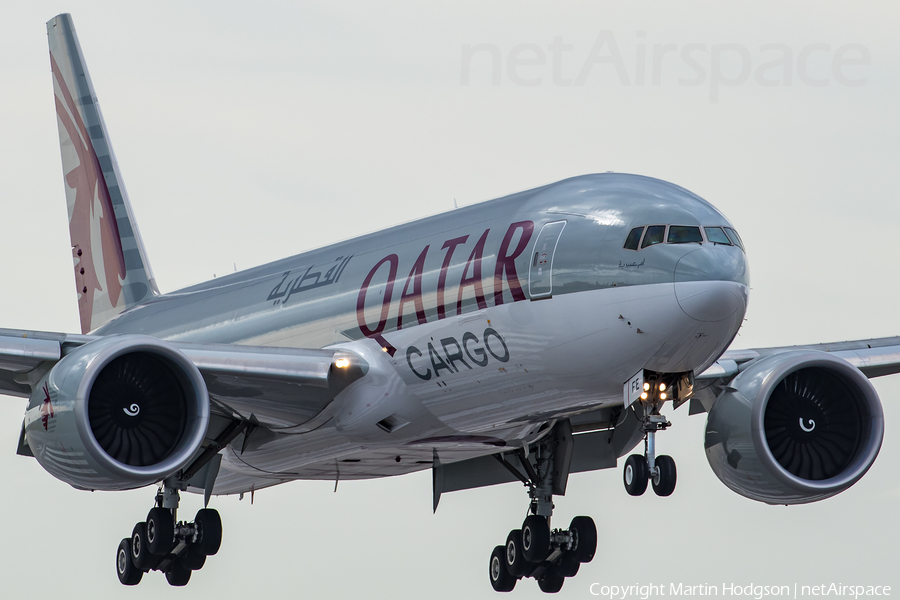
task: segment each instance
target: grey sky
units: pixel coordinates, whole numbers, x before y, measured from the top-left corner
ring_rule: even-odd
[[[751,347],[875,337],[899,334],[897,259],[900,57],[896,35],[900,6],[889,2],[632,2],[278,3],[108,3],[75,1],[15,3],[0,8],[0,115],[0,249],[4,257],[0,326],[62,331],[78,329],[44,21],[62,11],[72,14],[157,280],[164,291],[428,214],[584,173],[612,170],[655,176],[681,185],[711,201],[735,223],[749,250],[752,279],[751,305],[737,345]],[[900,462],[900,376],[874,381],[885,404],[887,431],[880,458],[862,482],[833,499],[810,506],[770,507],[740,498],[717,481],[702,455],[704,417],[672,412],[675,427],[659,438],[660,450],[676,457],[679,487],[671,498],[627,497],[619,469],[573,476],[555,514],[565,524],[578,513],[594,516],[601,536],[596,559],[564,586],[561,597],[589,598],[590,583],[888,584],[900,589],[895,563]],[[445,495],[437,515],[431,515],[430,472],[395,479],[356,483],[296,483],[258,493],[256,499],[214,498],[225,522],[223,548],[181,593],[196,597],[427,598],[493,597],[487,578],[488,554],[525,515],[526,495],[518,484]],[[25,401],[2,397],[0,408],[0,467],[6,487],[0,499],[0,594],[95,598],[123,594],[113,571],[114,548],[151,506],[152,489],[117,494],[78,492],[47,475],[34,460],[13,456]],[[163,575],[152,573],[128,596],[149,597],[169,588]],[[623,64],[590,62],[598,36],[608,57],[614,41]],[[537,598],[537,585],[526,579],[513,594]],[[763,66],[787,52],[792,56],[789,69]],[[192,495],[182,503],[189,517],[201,504]],[[869,65],[843,63],[869,55]]]

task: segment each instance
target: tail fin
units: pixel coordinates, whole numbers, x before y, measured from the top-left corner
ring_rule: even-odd
[[[124,310],[153,296],[158,292],[113,152],[70,14],[60,14],[47,23],[51,64],[73,255],[82,333],[86,333],[106,323]]]

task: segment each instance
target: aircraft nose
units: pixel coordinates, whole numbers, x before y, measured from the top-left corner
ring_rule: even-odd
[[[693,319],[706,322],[721,321],[732,317],[739,311],[742,318],[747,306],[748,290],[748,281],[746,261],[743,253],[738,248],[709,246],[697,249],[681,258],[676,265],[675,274],[675,293],[677,301],[684,312]]]

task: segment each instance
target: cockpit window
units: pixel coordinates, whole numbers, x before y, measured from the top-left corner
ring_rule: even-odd
[[[669,227],[667,242],[671,244],[688,243],[702,243],[703,239],[699,227],[685,226],[679,226],[673,225]]]
[[[720,227],[704,227],[708,241],[717,244],[732,245],[732,243]]]
[[[735,230],[731,228],[725,227],[724,229],[729,238],[732,242],[743,250],[744,250],[744,246],[740,237]]]
[[[641,248],[645,248],[652,245],[664,242],[666,226],[664,225],[660,225],[656,226],[648,226]]]
[[[643,232],[644,227],[639,227],[632,229],[627,238],[624,247],[625,249],[634,250],[638,250],[640,239]]]

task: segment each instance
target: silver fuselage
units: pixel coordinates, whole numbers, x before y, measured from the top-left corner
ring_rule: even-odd
[[[290,478],[333,478],[335,460],[392,452],[399,446],[422,455],[365,477],[394,474],[428,467],[434,448],[460,457],[485,453],[492,444],[517,444],[535,435],[539,424],[548,418],[622,403],[622,385],[641,368],[661,372],[700,372],[714,362],[735,337],[746,312],[749,278],[745,254],[738,246],[710,243],[662,243],[633,251],[623,246],[631,229],[644,225],[731,226],[727,218],[705,200],[671,183],[635,175],[601,174],[583,176],[419,220],[298,255],[161,296],[130,309],[94,332],[98,334],[140,333],[174,341],[305,347],[343,346],[364,356],[374,371],[364,384],[386,390],[379,403],[352,388],[340,394],[312,427],[274,414],[260,419],[268,433],[255,437],[241,455],[225,453],[229,469],[257,476],[264,471],[279,482]],[[381,415],[399,415],[404,426],[391,433],[370,426]],[[354,478],[352,461],[340,477]],[[227,481],[217,483],[217,493],[229,492]]]

